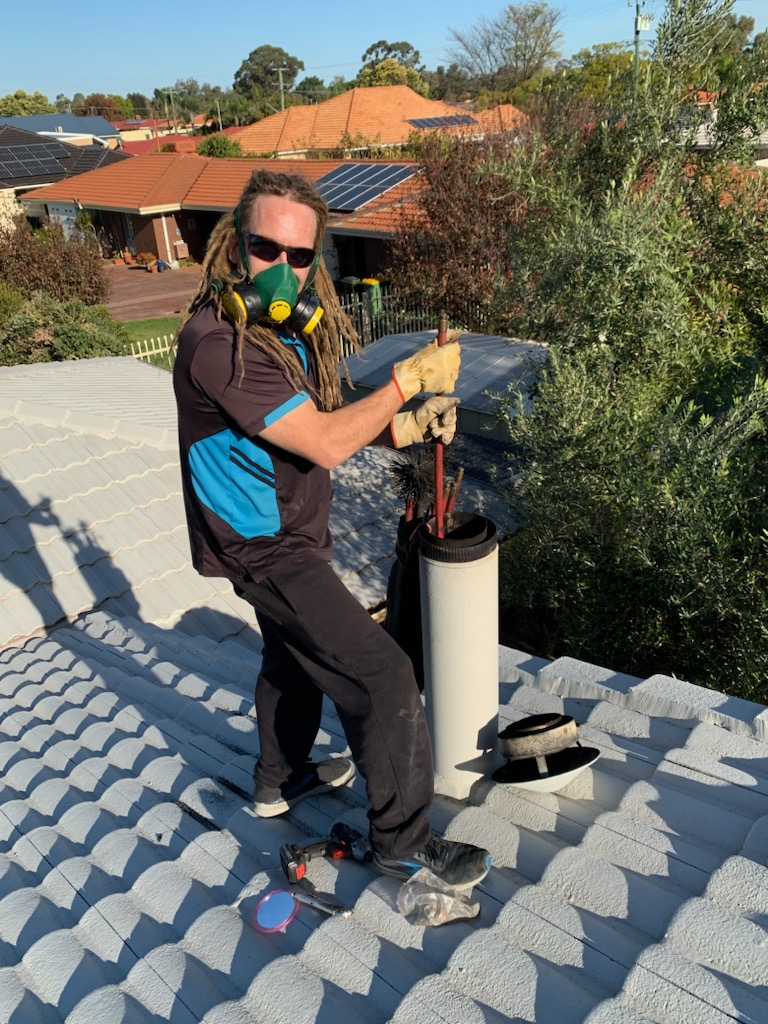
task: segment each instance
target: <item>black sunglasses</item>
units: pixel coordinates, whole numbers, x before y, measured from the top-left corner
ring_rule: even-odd
[[[315,258],[316,254],[314,249],[310,248],[286,246],[268,238],[253,233],[244,233],[244,240],[249,254],[260,260],[270,263],[275,262],[283,251],[285,252],[289,265],[296,269],[303,269],[309,267]]]

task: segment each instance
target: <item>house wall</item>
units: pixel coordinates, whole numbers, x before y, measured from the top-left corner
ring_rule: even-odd
[[[127,142],[142,141],[167,134],[169,129],[162,127],[153,128],[152,124],[138,128],[126,130],[120,129],[120,137],[123,142]]]
[[[203,228],[199,214],[195,211],[182,210],[174,215],[175,224],[180,234],[176,235],[175,240],[186,244],[189,256],[199,261],[204,257],[205,243],[203,239]],[[182,247],[178,245],[177,250],[178,258],[182,258]]]
[[[149,252],[165,261],[179,260],[191,256],[199,259],[202,255],[202,246],[200,240],[195,212],[182,211],[173,213],[160,214],[150,217],[131,216],[136,252]]]
[[[47,205],[48,215],[51,220],[60,223],[67,239],[73,230],[78,213],[77,207],[74,204],[52,203]]]
[[[9,228],[13,226],[13,218],[21,212],[20,204],[17,202],[14,188],[0,190],[0,227],[5,228]]]
[[[165,255],[158,251],[153,222],[153,218],[135,215],[131,214],[130,219],[133,232],[134,243],[137,253],[142,252],[149,252],[156,256],[160,256],[165,260]]]

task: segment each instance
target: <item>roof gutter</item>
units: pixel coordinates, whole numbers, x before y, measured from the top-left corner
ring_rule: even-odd
[[[168,204],[150,207],[140,207],[137,212],[142,216],[151,216],[157,214],[162,214],[178,212],[182,209],[180,201],[172,204]]]
[[[81,139],[85,140],[89,139],[105,148],[110,149],[108,141],[92,133],[59,132],[55,131],[41,131],[34,134],[53,138],[58,140],[67,141],[74,139]],[[118,132],[113,138],[119,141],[120,137]]]
[[[219,213],[226,213],[231,212],[236,203],[213,204],[191,203],[182,202],[179,210],[190,211],[199,211]]]
[[[80,206],[85,209],[130,214],[141,216],[152,216],[156,214],[162,214],[179,212],[181,208],[178,204],[167,205],[154,207],[133,207],[125,205],[107,204],[91,201],[87,199],[79,199]],[[46,197],[30,194],[17,197],[22,202],[48,202]],[[71,197],[58,197],[49,199],[51,203],[75,203],[75,196]],[[44,188],[48,186],[42,185],[38,188]],[[29,186],[30,190],[35,186]]]
[[[395,237],[395,233],[391,231],[385,231],[369,229],[368,230],[354,227],[345,227],[329,224],[326,229],[329,234],[362,238],[381,239],[390,239]]]

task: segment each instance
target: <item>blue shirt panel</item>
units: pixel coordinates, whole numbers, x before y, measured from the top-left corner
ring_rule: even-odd
[[[264,418],[264,425],[268,426],[274,423],[287,413],[291,411],[299,406],[309,399],[309,395],[305,392],[299,392],[292,398],[274,410]]]
[[[274,467],[270,457],[264,450],[243,435],[231,430],[226,430],[193,444],[189,454],[189,461],[194,490],[200,501],[244,538],[249,539],[261,536],[276,536],[281,526],[276,492]]]

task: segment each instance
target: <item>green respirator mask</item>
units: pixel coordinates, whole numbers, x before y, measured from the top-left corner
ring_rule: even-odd
[[[247,327],[260,322],[273,326],[282,326],[292,331],[308,334],[315,329],[324,312],[316,293],[309,287],[313,281],[319,260],[319,256],[312,265],[304,290],[299,295],[297,278],[288,263],[276,263],[255,276],[232,286],[231,291],[224,290],[224,283],[219,278],[210,284],[213,294],[223,291],[222,306],[229,319],[238,327],[243,325]],[[238,236],[243,268],[248,266],[244,240],[240,226],[239,207],[235,214],[235,223]]]

